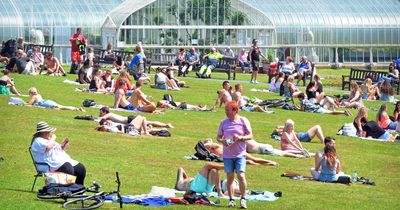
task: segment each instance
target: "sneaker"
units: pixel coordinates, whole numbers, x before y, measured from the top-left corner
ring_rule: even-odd
[[[254,81],[255,85],[256,84],[260,83],[258,81]]]
[[[234,200],[230,200],[227,206],[228,207],[235,207],[236,205],[235,201]]]
[[[198,72],[196,72],[196,76],[199,78],[201,78],[200,73]]]
[[[247,203],[245,199],[243,198],[241,198],[240,203],[240,207],[243,209],[247,209]]]
[[[255,82],[251,81],[249,82],[252,84]]]

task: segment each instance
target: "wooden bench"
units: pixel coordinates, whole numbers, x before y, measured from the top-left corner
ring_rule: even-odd
[[[311,71],[306,71],[302,78],[303,86],[306,86],[306,81],[308,78],[311,82],[315,73],[315,64],[311,62]],[[274,74],[272,70],[271,72],[271,69],[267,70],[268,74],[268,83],[270,83],[273,77],[277,76],[279,74],[279,70],[280,70],[283,64],[282,62],[279,62],[278,67]],[[298,64],[295,64],[295,71],[292,73],[296,73],[298,70]],[[294,78],[297,79],[297,76]]]
[[[377,83],[381,77],[387,76],[389,72],[383,71],[369,70],[363,69],[359,69],[351,68],[350,73],[349,75],[342,75],[342,90],[346,90],[344,89],[350,90],[350,85],[353,81],[360,85],[368,78],[370,78],[371,79],[373,83]],[[392,79],[391,84],[396,90],[397,94],[399,94],[400,90],[400,84],[399,80],[393,81]]]
[[[233,80],[236,80],[236,67],[238,66],[237,59],[235,58],[225,58],[221,60],[219,60],[217,65],[216,68],[213,69],[212,72],[219,72],[226,73],[228,76],[228,80],[232,79],[231,78],[231,74],[233,73]],[[192,70],[194,71],[199,71],[201,67],[201,66],[205,64],[207,60],[207,57],[205,60],[201,59],[200,61],[201,65],[198,66],[200,67]]]
[[[45,54],[47,52],[53,52],[53,45],[46,45],[30,44],[24,44],[24,52],[26,52],[26,54],[29,50],[33,50],[34,47],[37,47],[40,53]]]
[[[361,84],[368,78],[370,78],[371,79],[373,83],[377,83],[380,77],[387,76],[387,72],[385,71],[379,71],[371,70],[359,69],[351,68],[350,73],[349,75],[342,75],[342,90],[345,90],[347,86],[347,90],[350,90],[350,83],[354,81],[355,83],[356,81],[359,85]]]
[[[148,73],[150,73],[152,65],[155,66],[168,66],[170,62],[173,63],[175,63],[174,62],[176,55],[175,53],[154,53],[149,56],[149,59],[147,59]]]
[[[125,61],[130,54],[132,54],[132,52],[118,50],[114,50],[113,53],[114,56],[106,56],[106,50],[102,49],[97,49],[93,52],[95,52],[95,56],[94,63],[99,64],[113,64],[115,59],[117,56],[121,56],[124,61]]]

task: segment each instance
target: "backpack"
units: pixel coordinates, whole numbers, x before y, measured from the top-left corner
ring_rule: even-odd
[[[13,39],[11,39],[7,41],[4,43],[3,41],[3,44],[2,49],[0,54],[2,55],[0,56],[4,56],[10,58],[14,56],[15,54],[15,52],[17,48],[17,41]]]
[[[194,148],[196,152],[194,155],[195,156],[200,160],[204,160],[218,162],[223,162],[222,159],[214,154],[210,153],[205,146],[203,142],[199,141]]]
[[[275,107],[279,107],[283,106],[286,102],[289,102],[285,99],[273,99],[269,100],[265,100],[258,104],[261,106],[267,106],[268,108]]]
[[[197,195],[196,192],[192,191],[190,191],[184,195],[183,199],[185,200],[190,204],[195,204],[210,205],[212,204],[208,198],[206,196],[202,195]]]
[[[67,185],[62,184],[50,183],[49,185],[45,186],[41,189],[39,189],[39,194],[46,195],[58,195],[61,193],[72,194],[85,191],[85,187],[82,185],[74,183],[70,184],[65,184]]]
[[[154,136],[165,137],[170,137],[171,135],[171,133],[167,130],[160,130],[158,131],[151,131],[150,134]]]
[[[97,104],[93,101],[95,100],[85,99],[82,103],[82,105],[85,107],[89,107],[94,106]]]
[[[177,107],[177,104],[174,102],[173,97],[172,95],[168,94],[164,94],[163,96],[163,100],[165,100],[169,102],[172,106]]]

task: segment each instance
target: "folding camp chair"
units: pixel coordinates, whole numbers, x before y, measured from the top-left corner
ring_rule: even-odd
[[[32,144],[29,147],[29,153],[33,162],[36,172],[36,175],[34,175],[34,181],[32,186],[31,191],[33,191],[37,178],[38,177],[43,177],[45,172],[49,171],[50,170],[50,166],[46,163],[42,162],[35,162],[35,161],[33,157],[31,148]],[[39,170],[38,165],[43,165],[48,167],[48,170],[47,171],[43,171]]]

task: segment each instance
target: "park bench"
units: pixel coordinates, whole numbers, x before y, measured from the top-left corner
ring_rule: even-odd
[[[316,71],[315,66],[315,64],[311,62],[311,71],[306,71],[302,79],[303,85],[304,86],[306,86],[306,81],[308,78],[311,82],[313,77]],[[267,70],[268,78],[268,83],[270,83],[273,77],[277,76],[279,73],[279,71],[283,64],[284,63],[280,62],[279,61],[278,68],[275,72],[270,69]],[[298,64],[295,64],[295,71],[292,73],[296,73],[298,70]],[[297,79],[297,76],[294,78]]]
[[[152,65],[153,66],[168,66],[170,62],[171,63],[175,63],[174,62],[176,55],[177,54],[171,53],[153,53],[155,54],[150,54],[150,56],[147,56],[151,59],[147,59],[146,64],[147,62],[148,69],[148,73],[150,73]]]
[[[28,53],[28,51],[33,50],[34,47],[37,47],[42,54],[45,54],[47,52],[53,52],[53,45],[46,45],[30,44],[24,44],[24,52]]]
[[[112,65],[113,64],[115,59],[117,56],[121,56],[124,61],[125,61],[130,54],[132,54],[131,52],[119,50],[114,50],[113,52],[114,56],[106,56],[106,50],[104,49],[97,49],[93,52],[95,52],[95,56],[94,63],[99,64],[108,64]]]
[[[350,73],[349,75],[342,75],[342,90],[346,90],[344,89],[350,90],[350,84],[351,82],[355,82],[360,85],[368,78],[370,78],[371,79],[373,83],[377,83],[381,77],[387,76],[389,72],[383,71],[369,70],[363,69],[359,69],[351,68]],[[391,81],[391,85],[396,89],[397,94],[399,94],[400,90],[399,80],[395,81]]]
[[[236,80],[236,66],[238,65],[237,60],[236,58],[225,58],[221,60],[220,60],[217,65],[216,68],[213,69],[212,72],[219,72],[226,73],[228,76],[228,80],[232,79],[231,78],[231,74],[233,73],[233,80]],[[199,65],[199,68],[192,69],[194,70],[192,71],[199,71],[202,65],[204,65],[207,59],[207,57],[203,62],[203,59],[200,60],[201,65]]]

